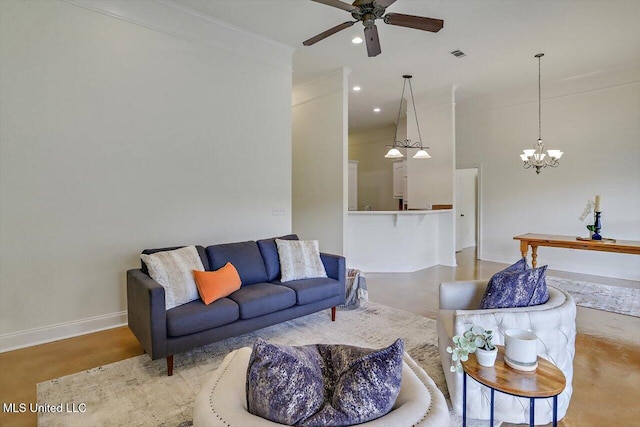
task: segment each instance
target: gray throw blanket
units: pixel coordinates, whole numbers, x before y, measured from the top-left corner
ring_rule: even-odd
[[[346,293],[345,304],[337,307],[343,310],[351,310],[360,307],[364,302],[368,301],[368,294],[365,277],[361,271],[356,269],[347,269],[346,274]]]

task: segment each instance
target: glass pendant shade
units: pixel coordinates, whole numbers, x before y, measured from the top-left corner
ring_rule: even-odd
[[[404,157],[402,153],[396,148],[391,148],[387,153],[385,156],[385,158],[390,158],[394,159],[396,158],[400,158]]]
[[[426,150],[422,149],[421,149],[412,157],[415,159],[426,159],[431,158],[431,157]]]

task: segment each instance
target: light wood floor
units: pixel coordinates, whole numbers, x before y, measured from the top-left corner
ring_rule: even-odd
[[[640,410],[636,403],[640,400],[640,318],[620,315],[578,307],[578,333],[574,366],[574,392],[568,414],[560,424],[565,427],[604,426],[640,426]],[[127,327],[121,327],[105,331],[0,354],[0,403],[36,403],[36,383],[143,354],[142,349]],[[366,274],[371,300],[433,318],[438,307],[438,286],[441,281],[487,278],[506,265],[476,260],[473,248],[457,253],[458,268],[438,266],[408,274]],[[18,414],[0,412],[0,426],[34,426],[37,422],[35,414],[28,413]],[[621,286],[636,287],[640,285],[636,282],[550,271],[550,275]]]

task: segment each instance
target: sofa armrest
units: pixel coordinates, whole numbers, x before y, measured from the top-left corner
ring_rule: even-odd
[[[325,253],[321,253],[320,256],[326,271],[328,277],[332,278],[339,281],[343,286],[346,286],[346,267],[345,258],[342,256],[329,254]]]
[[[452,310],[466,310],[479,308],[481,300],[488,283],[487,280],[474,280],[470,281],[464,281],[444,282],[440,284],[439,293],[439,309]]]
[[[127,291],[128,325],[143,347],[153,360],[167,356],[166,337],[167,339],[165,299],[165,288],[139,269],[127,270]]]

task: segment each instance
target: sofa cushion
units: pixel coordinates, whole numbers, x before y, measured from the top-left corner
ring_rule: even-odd
[[[249,319],[288,308],[296,305],[296,294],[293,290],[283,286],[269,283],[257,283],[250,286],[243,286],[238,290],[233,293],[228,297],[239,305],[240,315],[240,319]]]
[[[276,239],[276,243],[280,261],[281,276],[280,280],[283,282],[294,280],[319,277],[327,277],[326,271],[320,257],[318,240],[308,241],[293,241]]]
[[[233,322],[239,319],[239,309],[238,304],[227,298],[221,298],[207,305],[200,299],[176,307],[166,312],[167,324],[167,334],[174,337],[186,335],[225,325]]]
[[[276,239],[285,240],[298,240],[298,236],[295,234],[290,234],[285,236],[275,238],[258,240],[257,243],[264,261],[267,274],[267,280],[271,282],[280,278],[280,261],[277,247],[275,241]]]
[[[286,282],[274,281],[273,283],[293,289],[296,293],[297,301],[297,305],[302,305],[312,303],[333,297],[337,295],[345,295],[345,287],[338,281],[331,278],[311,278],[309,279],[303,279]]]
[[[242,242],[207,246],[206,251],[211,270],[216,270],[221,268],[228,262],[232,263],[239,273],[243,286],[267,281],[267,275],[264,262],[257,244],[255,241]]]
[[[214,271],[200,271],[194,270],[193,272],[199,295],[205,304],[209,304],[216,300],[227,296],[241,287],[241,280],[236,269],[231,262],[219,269]]]
[[[205,271],[210,269],[208,260],[204,246],[198,245],[194,245],[199,255]],[[149,255],[154,254],[159,252],[170,251],[183,248],[186,246],[175,246],[173,247],[169,247],[150,249],[146,249],[142,251],[142,254]],[[149,276],[149,272],[146,264],[141,259],[141,271]]]
[[[165,293],[165,309],[168,310],[177,306],[194,300],[198,298],[198,293],[193,275],[193,270],[205,270],[195,246],[188,246],[183,248],[167,251],[163,251],[152,254],[141,254],[140,257],[147,267],[151,278],[164,287]]]

